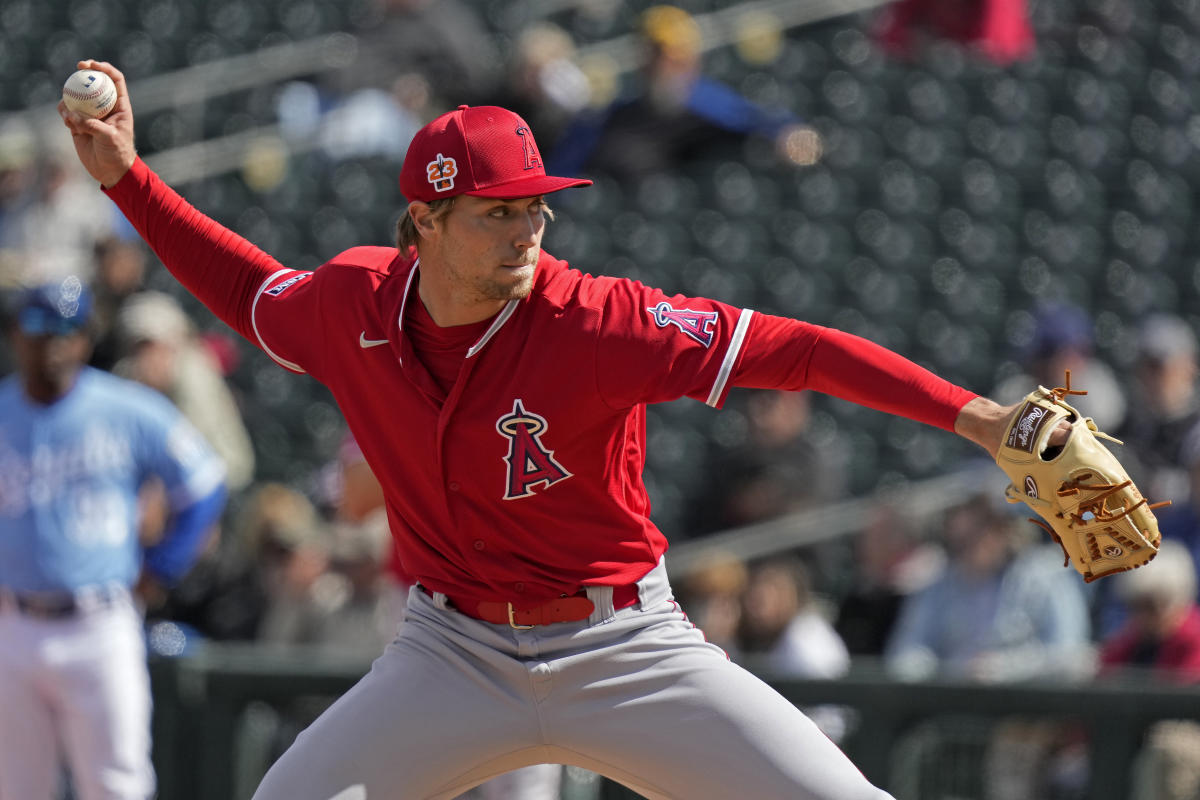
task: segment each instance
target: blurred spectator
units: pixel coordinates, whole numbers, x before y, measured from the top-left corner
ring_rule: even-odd
[[[89,286],[94,280],[93,254],[98,243],[123,236],[132,230],[111,203],[95,202],[95,183],[71,162],[51,153],[37,153],[35,148],[27,159],[8,164],[0,181],[0,253],[4,254],[0,262],[0,286],[28,286],[58,281],[74,275]]]
[[[1116,592],[1129,610],[1125,626],[1103,640],[1100,655],[1102,674],[1111,673],[1124,666],[1152,668],[1168,679],[1186,683],[1200,682],[1200,608],[1197,604],[1197,581],[1195,564],[1185,546],[1175,541],[1164,540],[1154,561],[1147,567],[1112,576]]]
[[[254,451],[239,408],[222,374],[217,360],[196,334],[193,324],[177,301],[166,293],[146,291],[130,296],[118,312],[115,328],[122,357],[112,368],[115,373],[147,385],[165,394],[201,432],[228,465],[227,486],[232,491],[240,491],[250,484],[254,473]]]
[[[849,653],[814,596],[807,568],[799,560],[779,558],[754,566],[742,598],[743,611],[739,627],[739,639],[744,657],[757,659],[772,672],[796,676],[831,678],[844,674],[849,666]]]
[[[901,678],[916,679],[937,675],[985,681],[1017,680],[1034,676],[1081,677],[1091,669],[1090,632],[1085,596],[1074,572],[1063,569],[1058,545],[1028,545],[1029,523],[996,507],[990,495],[976,495],[946,513],[943,534],[949,560],[944,573],[929,586],[905,600],[884,654],[889,670]]]
[[[574,62],[575,44],[569,33],[553,23],[541,21],[523,30],[511,47],[505,85],[500,91],[499,98],[491,102],[514,111],[526,121],[542,141],[550,143],[556,142],[569,122],[587,107],[591,96],[588,78]]]
[[[292,81],[282,87],[277,98],[277,111],[283,136],[292,141],[314,141],[327,156],[335,161],[348,158],[378,156],[401,162],[412,137],[427,119],[430,100],[430,86],[423,76],[411,72],[396,76],[386,88],[371,87],[352,90],[346,93],[324,92],[314,84],[303,81]]]
[[[849,669],[850,657],[846,647],[813,594],[808,570],[801,561],[789,558],[777,558],[755,566],[750,575],[742,600],[742,615],[738,631],[742,656],[774,674],[782,676],[831,679],[844,675]],[[841,741],[846,731],[845,711],[832,705],[803,709],[833,741]]]
[[[501,74],[496,68],[501,59],[492,36],[473,6],[460,0],[375,0],[376,22],[359,34],[360,57],[340,74],[342,91],[373,87],[396,76],[414,72],[422,76],[434,90],[434,105],[440,108],[487,103],[498,85]]]
[[[738,399],[744,403],[747,431],[741,442],[731,448],[712,443],[703,471],[707,478],[689,504],[693,515],[684,529],[694,535],[735,527],[773,518],[842,498],[846,492],[845,455],[834,446],[820,445],[809,431],[811,396],[806,392],[781,392],[766,390],[749,390]]]
[[[96,306],[94,314],[96,330],[96,345],[91,356],[90,365],[110,372],[121,356],[116,323],[119,310],[128,298],[144,288],[147,256],[147,248],[139,241],[108,239],[98,243],[95,249],[95,275],[93,284]]]
[[[1103,641],[1100,654],[1101,675],[1112,675],[1127,667],[1147,668],[1163,680],[1191,684],[1200,682],[1200,608],[1197,604],[1197,579],[1195,563],[1184,545],[1165,539],[1155,560],[1146,567],[1110,577],[1129,612],[1125,625]],[[1200,727],[1194,720],[1157,722],[1148,733],[1145,747],[1135,763],[1135,800],[1192,800],[1200,795]]]
[[[314,82],[293,81],[283,86],[276,104],[283,134],[290,140],[314,140],[333,160],[376,155],[400,161],[414,133],[441,110],[463,104],[493,104],[503,73],[495,67],[502,61],[492,36],[473,7],[459,0],[372,0],[372,8],[360,15],[372,22],[358,34],[357,57],[337,73]]]
[[[885,8],[880,21],[878,37],[883,46],[894,55],[904,57],[912,55],[921,39],[931,37],[951,39],[976,48],[983,55],[1000,64],[1007,64],[1031,55],[1035,47],[1034,31],[1028,17],[1027,0],[896,0]]]
[[[1177,543],[1190,553],[1194,563],[1200,564],[1200,424],[1182,437],[1181,462],[1190,486],[1182,495],[1183,499],[1155,512],[1164,541]],[[1118,581],[1104,580],[1095,585],[1091,601],[1096,639],[1106,639],[1114,635],[1128,624],[1130,611],[1118,589],[1122,583]]]
[[[333,517],[341,524],[352,526],[373,526],[389,532],[384,555],[387,577],[387,590],[395,619],[401,619],[406,605],[408,588],[415,582],[401,564],[393,541],[391,537],[382,487],[367,462],[357,441],[347,432],[333,462],[326,466],[320,479],[326,486],[320,492],[327,497]]]
[[[1101,430],[1111,433],[1119,428],[1126,417],[1127,399],[1111,367],[1094,354],[1094,334],[1092,320],[1085,310],[1077,306],[1059,303],[1048,303],[1036,309],[1033,316],[1034,327],[1031,339],[1019,354],[1028,371],[1001,382],[990,395],[1002,403],[1016,403],[1038,384],[1049,389],[1064,385],[1065,371],[1070,370],[1072,388],[1086,391],[1087,395],[1073,395],[1067,400],[1083,414],[1092,417]]]
[[[1184,546],[1192,556],[1194,563],[1200,565],[1200,423],[1183,437],[1181,460],[1189,480],[1189,488],[1185,495],[1185,499],[1155,512],[1159,521],[1160,531],[1164,540],[1177,542]]]
[[[312,586],[328,567],[328,543],[323,520],[307,497],[284,484],[269,482],[257,485],[245,495],[222,536],[168,599],[161,616],[188,624],[204,635],[219,640],[248,640],[261,638],[273,641],[288,641],[312,616],[303,602],[311,593]]]
[[[391,538],[385,517],[377,515],[362,524],[344,523],[334,525],[331,532],[329,554],[329,578],[335,579],[337,583],[321,578],[330,585],[322,587],[322,599],[325,604],[314,621],[306,643],[315,644],[335,652],[373,657],[395,638],[397,625],[390,595],[386,565],[391,548]]]
[[[1191,325],[1181,318],[1171,314],[1155,314],[1144,320],[1139,329],[1133,405],[1136,411],[1128,415],[1124,425],[1115,433],[1126,445],[1119,453],[1145,496],[1154,500],[1181,502],[1187,497],[1190,485],[1183,459],[1183,449],[1187,433],[1200,422],[1200,396],[1197,392],[1196,381],[1199,373],[1197,337]]]
[[[686,162],[718,154],[754,135],[773,140],[782,156],[793,163],[813,163],[820,155],[819,135],[786,110],[761,108],[731,88],[701,74],[702,34],[698,23],[686,12],[672,5],[652,6],[642,14],[637,32],[643,53],[641,69],[635,89],[602,111],[584,113],[569,126],[562,138],[550,151],[547,170],[556,174],[605,173],[626,181],[636,181],[650,174],[676,171]]]
[[[679,602],[691,621],[702,630],[707,641],[721,648],[735,661],[740,659],[740,648],[737,638],[742,614],[741,599],[748,582],[748,569],[742,560],[731,554],[723,552],[712,552],[702,562],[690,571],[679,587]]]
[[[943,534],[949,559],[944,573],[926,588],[906,599],[885,651],[885,665],[897,678],[910,680],[940,677],[986,682],[1009,681],[1033,678],[1082,679],[1090,675],[1094,665],[1085,595],[1074,571],[1064,570],[1058,545],[1030,545],[1026,533],[1035,532],[1024,520],[999,508],[993,495],[977,494],[946,512]],[[1013,800],[1049,796],[1077,797],[1046,793],[1048,786],[1075,788],[1079,735],[1073,723],[1015,718],[1000,720],[986,742],[982,789],[987,800]]]
[[[21,286],[25,270],[23,255],[13,244],[5,244],[5,231],[9,229],[10,220],[19,214],[32,192],[36,174],[35,166],[37,145],[31,126],[18,122],[0,122],[0,294],[0,298]]]
[[[923,540],[916,523],[905,509],[897,504],[885,503],[874,510],[867,524],[854,540],[856,573],[852,589],[841,601],[835,627],[852,655],[881,656],[905,598],[927,586],[944,569],[945,553],[940,547]]]
[[[1194,800],[1200,796],[1200,724],[1193,720],[1181,719],[1156,722],[1147,733],[1144,748],[1132,765],[1132,800]]]
[[[258,488],[248,509],[240,531],[254,554],[251,564],[252,578],[260,588],[264,599],[262,613],[257,628],[257,638],[262,642],[295,644],[312,642],[324,616],[337,601],[340,582],[328,574],[331,541],[327,525],[307,498],[295,490],[280,484],[267,484]]]

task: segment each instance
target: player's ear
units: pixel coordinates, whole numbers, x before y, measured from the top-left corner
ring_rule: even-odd
[[[409,204],[407,212],[418,235],[424,238],[430,237],[435,231],[438,217],[430,205],[421,201],[414,201]]]

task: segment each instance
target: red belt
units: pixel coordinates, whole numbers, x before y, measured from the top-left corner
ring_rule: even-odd
[[[534,607],[522,609],[515,608],[512,602],[483,600],[447,594],[447,599],[457,611],[473,618],[495,624],[507,624],[514,628],[525,629],[539,625],[584,620],[592,615],[595,605],[586,595],[586,591],[582,590],[574,595],[554,598]],[[624,609],[639,601],[637,584],[613,586],[613,610]],[[432,595],[432,591],[426,587],[421,587],[426,593]]]

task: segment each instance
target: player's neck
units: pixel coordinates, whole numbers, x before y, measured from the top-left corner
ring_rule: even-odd
[[[494,317],[506,306],[508,299],[488,298],[465,292],[460,283],[445,279],[444,274],[434,267],[430,267],[422,260],[417,281],[417,295],[436,325],[440,327],[448,327],[472,324]]]
[[[49,379],[40,380],[30,377],[21,382],[26,396],[36,404],[44,406],[52,405],[68,395],[75,384],[78,377],[78,371],[69,376],[55,380]]]
[[[504,300],[490,300],[471,303],[465,303],[436,291],[426,290],[424,281],[418,287],[418,298],[436,325],[442,328],[472,324],[494,317],[508,302]]]

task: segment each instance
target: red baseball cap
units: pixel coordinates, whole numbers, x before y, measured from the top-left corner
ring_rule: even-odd
[[[409,145],[399,177],[400,190],[408,200],[430,201],[462,194],[496,198],[521,198],[546,194],[567,188],[590,185],[592,180],[548,176],[531,130],[520,116],[499,106],[461,106],[438,117],[418,131]]]

